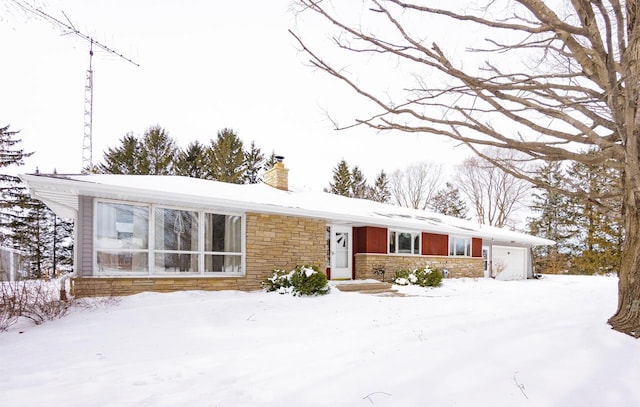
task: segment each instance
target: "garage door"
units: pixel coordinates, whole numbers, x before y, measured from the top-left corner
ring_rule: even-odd
[[[513,280],[526,279],[527,273],[526,261],[527,257],[527,249],[523,248],[500,246],[493,246],[492,253],[492,264],[496,279],[503,280]]]

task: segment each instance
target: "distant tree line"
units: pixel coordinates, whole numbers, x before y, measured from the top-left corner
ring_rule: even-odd
[[[122,138],[117,146],[108,148],[104,155],[103,161],[94,168],[94,172],[116,174],[157,175],[178,175],[239,184],[261,182],[264,171],[272,167],[276,162],[274,152],[267,158],[253,140],[247,148],[235,131],[228,128],[218,131],[215,139],[211,139],[206,145],[196,140],[190,143],[182,150],[166,130],[156,125],[148,128],[142,136],[136,136],[132,133],[128,133]]]

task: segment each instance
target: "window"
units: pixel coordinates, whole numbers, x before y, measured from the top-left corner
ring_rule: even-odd
[[[96,201],[95,212],[95,231],[94,247],[98,272],[106,274],[195,275],[223,275],[228,274],[239,275],[243,274],[243,217],[239,215],[218,214],[181,208],[170,208],[153,205],[133,204],[116,202]]]
[[[155,208],[154,213],[154,234],[155,238],[154,255],[154,269],[156,273],[170,272],[189,273],[195,273],[199,272],[198,225],[198,212],[164,208]]]
[[[143,272],[148,270],[148,236],[149,211],[146,206],[105,202],[99,202],[96,207],[96,233],[95,246],[98,270],[102,272]]]
[[[417,232],[395,231],[389,231],[389,253],[396,254],[407,254],[420,255],[420,245],[421,233]]]
[[[205,266],[204,271],[207,273],[241,273],[241,267],[242,254],[241,243],[241,217],[209,213],[205,213],[205,238],[204,242]]]
[[[450,236],[449,241],[449,256],[471,256],[471,238],[465,237],[460,237]]]

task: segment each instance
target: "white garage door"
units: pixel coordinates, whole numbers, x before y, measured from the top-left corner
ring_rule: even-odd
[[[500,246],[493,246],[492,253],[492,261],[493,271],[496,275],[496,279],[503,280],[513,280],[526,279],[527,273],[526,261],[527,257],[527,249],[523,248]]]

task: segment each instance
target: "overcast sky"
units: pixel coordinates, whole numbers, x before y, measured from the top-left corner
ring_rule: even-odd
[[[332,168],[343,158],[352,166],[359,165],[370,180],[382,169],[389,172],[415,162],[433,160],[447,164],[456,163],[469,154],[451,142],[431,136],[390,133],[380,134],[366,128],[336,132],[324,112],[355,118],[367,110],[345,85],[309,67],[288,31],[298,25],[289,9],[290,0],[250,1],[137,1],[49,0],[44,6],[46,12],[63,20],[63,10],[79,30],[139,63],[139,67],[95,48],[93,60],[94,79],[93,150],[94,163],[101,161],[105,148],[116,145],[127,132],[141,134],[151,125],[161,125],[183,147],[196,139],[206,144],[223,127],[232,127],[246,144],[254,140],[264,152],[284,155],[292,187],[320,190],[329,184]],[[49,23],[17,13],[9,15],[0,7],[0,54],[3,61],[0,79],[0,125],[10,124],[13,130],[20,130],[25,149],[36,152],[18,172],[33,172],[37,166],[42,172],[77,173],[81,169],[84,126],[84,89],[89,60],[89,43],[73,35],[64,35]],[[311,32],[316,28],[306,24],[304,30]],[[324,35],[319,26],[315,34]]]

